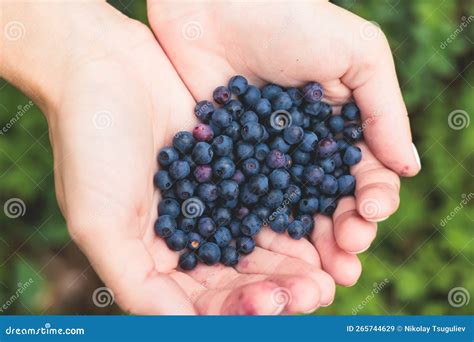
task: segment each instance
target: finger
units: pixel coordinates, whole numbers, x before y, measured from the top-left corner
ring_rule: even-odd
[[[238,272],[245,274],[250,274],[285,275],[290,275],[307,276],[314,280],[318,287],[320,292],[320,300],[322,306],[326,306],[333,302],[335,291],[335,286],[334,281],[327,273],[322,271],[318,268],[299,259],[279,254],[257,247],[253,253],[242,258],[236,268]]]
[[[261,231],[255,238],[256,244],[262,248],[277,253],[300,259],[319,268],[320,266],[320,259],[318,253],[312,244],[307,239],[296,240],[292,239],[286,234],[279,234],[273,231],[268,227],[264,227]]]
[[[354,197],[350,196],[351,197],[345,197],[340,200],[333,216],[334,234],[338,246],[343,250],[349,253],[360,253],[368,249],[376,235],[377,226],[375,223],[367,221],[357,212],[356,205],[356,201]]]
[[[378,161],[365,144],[361,143],[357,145],[362,149],[362,159],[360,163],[351,168],[351,172],[356,179],[356,185],[355,194],[357,205],[357,210],[360,215],[368,221],[379,222],[386,219],[398,209],[399,203],[399,197],[400,181],[398,176],[392,171],[388,169]]]
[[[322,215],[318,215],[316,219],[317,221],[317,226],[312,233],[311,238],[321,256],[321,261],[324,269],[334,280],[337,284],[345,286],[351,286],[356,283],[361,273],[361,264],[357,256],[348,253],[340,248],[337,244],[334,237],[332,219]]]

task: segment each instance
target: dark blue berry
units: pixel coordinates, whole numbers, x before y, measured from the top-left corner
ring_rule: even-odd
[[[243,105],[240,101],[233,99],[235,100],[230,100],[224,107],[231,116],[232,116],[233,120],[235,120],[241,116],[244,110]]]
[[[348,146],[344,153],[343,159],[343,163],[348,166],[351,166],[356,164],[360,161],[362,156],[360,148],[359,148],[355,146]]]
[[[290,114],[292,119],[292,125],[299,126],[303,126],[304,122],[305,115],[299,110],[297,108],[293,108],[290,110]]]
[[[355,188],[355,180],[354,176],[350,175],[343,175],[337,179],[339,192],[342,195],[349,195],[353,193]]]
[[[195,143],[195,140],[192,134],[192,133],[185,131],[181,131],[176,134],[175,135],[173,139],[173,147],[180,152],[184,154],[190,152],[193,147]]]
[[[233,219],[230,224],[229,227],[230,230],[232,235],[235,238],[239,238],[237,237],[241,236],[240,225],[240,220]]]
[[[320,188],[321,192],[327,195],[334,195],[337,193],[338,189],[338,182],[336,178],[334,176],[326,174],[323,179],[323,180],[320,185]]]
[[[192,158],[195,163],[199,165],[208,164],[211,162],[214,155],[214,153],[211,145],[205,142],[198,142],[193,149],[192,154]]]
[[[299,240],[300,239],[305,235],[306,231],[304,226],[302,222],[298,220],[293,220],[288,226],[288,233],[291,238],[295,240]]]
[[[221,226],[225,226],[229,224],[231,220],[232,217],[231,210],[227,208],[221,207],[217,208],[213,208],[215,209],[212,211],[212,218],[216,225]]]
[[[201,217],[198,221],[197,225],[197,229],[200,235],[204,237],[204,238],[208,238],[212,236],[215,233],[216,229],[216,225],[214,221],[209,217]]]
[[[264,206],[260,206],[256,208],[255,207],[254,214],[256,214],[262,221],[266,221],[268,220],[271,213],[271,209]]]
[[[241,201],[244,205],[252,205],[257,203],[259,199],[259,196],[253,193],[250,189],[248,185],[246,183],[241,189],[239,197]]]
[[[300,183],[303,181],[304,166],[298,164],[294,164],[289,170],[290,173],[293,181],[299,184]]]
[[[234,213],[235,217],[240,220],[241,219],[248,215],[250,212],[250,211],[247,207],[243,206],[238,206],[240,207],[235,208]]]
[[[175,200],[173,199],[167,198],[162,200],[159,204],[158,209],[158,213],[160,216],[163,215],[169,215],[173,217],[173,218],[177,218],[179,215],[181,211],[179,203]]]
[[[319,112],[318,117],[319,120],[323,120],[327,119],[331,114],[332,116],[332,106],[327,103],[323,102],[320,103],[320,108]]]
[[[342,116],[340,115],[332,115],[328,120],[328,126],[332,133],[336,134],[337,133],[342,132],[342,131],[344,128],[345,122]]]
[[[267,177],[262,174],[258,174],[251,177],[248,183],[248,186],[251,192],[259,196],[263,195],[268,192],[269,188],[269,181]]]
[[[208,182],[211,180],[212,176],[212,167],[209,165],[197,165],[193,172],[194,178],[195,178],[197,182],[201,183]]]
[[[240,185],[241,184],[245,181],[245,176],[241,170],[236,170],[234,174],[231,179],[232,180],[236,182],[236,183]]]
[[[308,186],[304,187],[304,193],[305,197],[319,197],[320,195],[320,191],[319,193],[318,187],[314,186]]]
[[[238,198],[239,192],[239,187],[238,183],[232,180],[224,180],[218,184],[218,192],[220,197],[226,200],[232,200]]]
[[[338,149],[337,142],[332,138],[327,137],[321,140],[318,144],[318,156],[322,158],[326,158],[329,157],[339,150]]]
[[[232,239],[232,235],[230,230],[228,228],[224,227],[219,227],[216,231],[212,238],[215,243],[220,247],[222,248],[226,246],[230,243]]]
[[[233,146],[233,142],[231,138],[225,135],[220,135],[214,139],[212,144],[214,151],[214,153],[218,156],[227,156],[232,152]]]
[[[321,104],[320,102],[317,102],[313,103],[308,103],[304,104],[303,108],[303,112],[308,115],[312,117],[319,117],[319,116],[321,109]]]
[[[241,231],[244,235],[249,236],[253,236],[255,235],[261,230],[262,226],[262,220],[256,215],[251,213],[244,218],[242,220],[241,227]]]
[[[344,151],[349,145],[350,147],[350,142],[349,144],[346,140],[342,139],[338,139],[340,140],[337,140],[338,148],[339,151]]]
[[[333,214],[336,208],[337,204],[337,202],[335,198],[329,197],[320,197],[320,205],[319,209],[321,213],[327,216],[329,216]]]
[[[238,251],[239,252],[243,254],[250,254],[254,249],[256,244],[252,237],[246,236],[241,236],[236,239],[236,247]]]
[[[235,248],[231,246],[226,246],[228,247],[224,247],[221,251],[221,263],[225,265],[226,266],[234,266],[238,264],[240,257],[239,253],[237,252],[236,248]]]
[[[341,110],[341,114],[343,115],[345,119],[351,121],[358,120],[360,116],[360,112],[359,109],[355,103],[351,102],[344,105]]]
[[[251,108],[255,107],[261,97],[261,93],[260,91],[257,87],[250,85],[247,89],[246,91],[241,97],[242,102],[249,108]]]
[[[214,163],[212,167],[213,169],[213,174],[219,179],[228,179],[232,177],[235,171],[235,165],[233,161],[229,158],[227,157],[223,157],[214,162]]]
[[[280,190],[275,189],[270,191],[264,196],[263,203],[268,207],[272,209],[275,209],[282,205],[282,204],[284,200],[284,195],[282,191]]]
[[[302,141],[300,145],[299,143],[298,149],[302,150],[301,151],[310,153],[316,150],[318,145],[318,137],[315,133],[307,131],[305,133],[304,131],[304,136]]]
[[[237,206],[239,202],[238,203],[238,198],[235,199],[227,200],[222,201],[221,206],[227,208],[232,209],[236,207]]]
[[[241,135],[243,140],[247,142],[254,143],[255,143],[261,140],[263,136],[263,127],[257,122],[248,122],[244,124],[243,125],[241,129]]]
[[[266,157],[270,151],[270,149],[268,145],[264,143],[259,143],[261,144],[257,144],[254,149],[254,157],[259,161],[263,161],[267,158]]]
[[[296,149],[292,154],[293,163],[303,165],[308,165],[311,160],[311,154],[307,152],[305,152],[299,149]]]
[[[262,98],[258,100],[255,106],[255,111],[260,118],[264,118],[269,117],[272,112],[272,109],[271,104],[269,100],[265,98]]]
[[[199,197],[200,198],[204,201],[206,202],[210,202],[215,201],[218,197],[218,190],[216,185],[211,183],[203,183],[198,186],[198,187],[196,192]]]
[[[228,87],[231,91],[233,94],[238,95],[245,93],[248,87],[248,82],[246,78],[240,75],[235,75],[229,80]]]
[[[167,238],[166,239],[166,243],[169,249],[176,251],[179,251],[185,248],[188,242],[188,238],[186,233],[180,230],[176,230],[172,235]]]
[[[254,147],[252,144],[244,142],[238,142],[236,145],[236,152],[237,156],[240,160],[245,159],[247,159],[253,157],[254,153]]]
[[[212,123],[214,123],[218,128],[222,129],[227,127],[231,124],[232,120],[233,120],[231,115],[227,110],[223,108],[219,108],[214,111],[212,115]]]
[[[287,188],[290,184],[291,177],[288,171],[284,169],[277,169],[273,170],[269,177],[271,184],[274,189],[278,189],[282,190]]]
[[[161,196],[162,198],[166,198],[177,199],[176,195],[173,189],[171,188],[167,190],[160,190]]]
[[[194,228],[196,224],[196,220],[192,218],[182,217],[179,220],[178,224],[178,228],[183,231],[188,232],[190,232],[195,229]]]
[[[337,155],[336,154],[328,158],[322,159],[318,161],[318,165],[322,167],[325,173],[332,173],[335,169],[336,167],[335,162],[335,158],[332,158]]]
[[[323,139],[327,137],[328,137],[329,133],[330,133],[329,128],[328,129],[324,122],[316,122],[312,127],[313,132],[317,135],[318,139]]]
[[[179,199],[184,200],[185,200],[193,196],[195,190],[195,186],[190,180],[186,179],[182,179],[176,183],[176,187],[175,189],[176,195]]]
[[[305,235],[307,235],[311,233],[314,228],[314,221],[313,216],[306,214],[298,216],[295,219],[301,222],[303,225],[305,231]]]
[[[278,150],[284,153],[286,153],[290,150],[291,146],[280,136],[276,136],[272,141],[269,148],[274,150]]]
[[[277,149],[272,149],[268,154],[266,160],[266,165],[271,168],[282,168],[286,166],[288,161],[285,154]]]
[[[241,125],[244,125],[249,122],[253,122],[258,123],[259,119],[256,113],[252,111],[246,111],[245,114],[244,112],[240,118],[240,121]]]
[[[350,142],[355,142],[361,140],[363,137],[363,132],[361,126],[360,126],[356,124],[350,124],[344,128],[343,131],[343,135],[346,140]]]
[[[243,173],[247,176],[250,176],[258,174],[260,169],[260,163],[254,158],[248,158],[250,159],[246,159],[242,164],[241,169]]]
[[[309,165],[305,167],[303,175],[306,182],[307,182],[311,185],[318,185],[322,182],[324,175],[324,171],[321,167],[314,165]]]
[[[299,106],[302,104],[303,100],[303,94],[298,88],[292,87],[287,89],[287,93],[290,97],[292,101],[294,106]]]
[[[285,201],[288,201],[290,205],[291,204],[293,205],[298,203],[300,201],[302,194],[301,188],[294,184],[291,184],[286,190],[285,194],[284,195]]]
[[[305,133],[302,127],[296,126],[291,126],[284,129],[283,134],[285,141],[291,145],[297,144],[301,142],[303,140]]]
[[[175,220],[172,216],[168,215],[161,215],[163,216],[159,216],[155,223],[154,228],[155,233],[159,236],[163,238],[166,238],[170,236],[175,232],[177,228],[177,224]]]
[[[262,97],[266,99],[271,99],[276,95],[282,92],[283,92],[283,90],[280,86],[273,84],[266,84],[262,89]]]
[[[300,201],[299,210],[300,213],[305,214],[315,214],[317,211],[319,207],[319,202],[317,198],[315,197],[311,197],[309,198],[305,198]]]
[[[169,173],[172,178],[179,180],[179,179],[183,179],[189,175],[191,170],[188,162],[181,160],[177,160],[172,163],[169,168]]]
[[[241,127],[239,123],[235,121],[232,121],[230,125],[224,129],[223,133],[228,136],[235,142],[239,140],[241,138],[240,133]]]
[[[179,154],[177,150],[175,148],[171,147],[166,147],[162,149],[161,150],[158,155],[158,161],[160,165],[164,166],[168,166],[173,162],[179,159]]]
[[[181,269],[186,270],[190,270],[194,269],[197,265],[197,259],[196,255],[192,252],[185,252],[180,256],[179,261],[179,265]]]
[[[285,92],[281,92],[279,93],[274,95],[270,100],[272,107],[273,111],[280,110],[287,110],[291,108],[293,104],[291,97]]]
[[[213,98],[215,102],[222,105],[222,104],[226,104],[231,98],[231,94],[229,89],[227,87],[223,86],[218,86],[213,92]]]
[[[303,87],[303,92],[305,100],[311,103],[322,101],[321,100],[323,96],[323,90],[322,85],[316,82],[310,82]]]
[[[203,122],[207,122],[210,118],[214,110],[214,105],[209,101],[201,101],[196,104],[194,111],[195,114],[198,119]]]
[[[341,154],[338,152],[336,153],[330,157],[334,162],[335,167],[337,168],[342,166],[343,164]]]
[[[191,232],[186,236],[188,237],[187,248],[193,251],[197,250],[201,245],[203,242],[201,235],[195,232]]]
[[[286,231],[287,227],[288,227],[289,219],[288,215],[284,213],[275,213],[277,214],[271,216],[269,224],[271,229],[274,231],[278,233],[282,233]]]
[[[200,248],[198,250],[198,258],[205,264],[210,266],[215,264],[219,261],[221,257],[221,253],[220,249],[217,244],[216,244],[212,242],[207,242],[203,244],[202,244]]]
[[[158,188],[163,191],[171,188],[173,184],[173,181],[168,172],[163,170],[159,170],[159,171],[155,173],[153,181],[154,181],[154,185]]]

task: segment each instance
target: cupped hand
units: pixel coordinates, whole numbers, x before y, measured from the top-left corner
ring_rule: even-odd
[[[153,225],[157,217],[158,192],[154,189],[152,179],[157,169],[156,156],[159,149],[169,143],[177,131],[193,128],[194,120],[193,110],[195,103],[151,33],[146,27],[114,12],[105,32],[98,32],[90,52],[76,56],[64,71],[65,78],[57,97],[48,106],[48,118],[54,153],[56,187],[59,203],[73,238],[85,253],[122,308],[136,314],[270,314],[307,312],[332,301],[335,289],[334,281],[328,274],[320,270],[319,260],[310,242],[281,245],[280,239],[262,234],[255,252],[242,259],[238,268],[199,265],[193,272],[181,272],[178,263],[178,253],[169,250],[163,240],[154,234]],[[307,261],[291,257],[285,251],[297,248],[306,256]]]
[[[338,284],[349,286],[356,282],[361,272],[361,264],[355,255],[368,249],[376,234],[376,222],[384,220],[396,210],[399,204],[399,176],[414,176],[420,169],[419,157],[412,143],[407,111],[401,95],[389,46],[383,34],[377,26],[325,1],[311,2],[244,3],[234,2],[212,2],[178,3],[170,1],[148,0],[149,20],[155,34],[177,71],[196,100],[207,99],[216,85],[225,84],[229,77],[236,74],[244,75],[254,84],[276,83],[286,86],[300,86],[310,81],[319,81],[325,89],[325,100],[336,105],[346,102],[353,96],[361,110],[365,140],[360,146],[363,151],[363,160],[351,170],[357,181],[355,197],[342,198],[332,219],[318,215],[311,240],[317,250],[309,254],[286,248],[287,238],[274,237],[285,242],[271,247],[275,252],[310,261],[311,255],[319,254],[323,269],[329,273]]]

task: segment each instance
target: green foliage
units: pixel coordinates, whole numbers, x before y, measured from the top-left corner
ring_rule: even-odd
[[[472,242],[473,237],[474,201],[470,201],[443,225],[442,220],[462,204],[463,196],[474,193],[473,183],[474,167],[474,122],[462,129],[454,130],[448,125],[448,116],[455,110],[463,110],[472,119],[474,111],[473,91],[474,73],[472,66],[474,20],[442,49],[441,45],[462,25],[462,17],[474,13],[474,3],[466,1],[419,1],[379,0],[363,1],[336,1],[341,6],[369,20],[376,21],[385,33],[393,50],[400,83],[410,115],[414,138],[422,159],[423,169],[417,178],[403,180],[402,184],[400,209],[393,217],[379,225],[378,235],[371,248],[361,256],[363,273],[358,284],[350,288],[338,288],[334,305],[320,310],[316,314],[353,314],[355,309],[357,314],[473,314],[472,304],[456,308],[448,304],[448,293],[452,288],[462,287],[474,296],[474,279],[472,270],[474,253]],[[26,205],[25,215],[15,219],[0,215],[0,306],[14,294],[19,282],[24,283],[31,278],[35,281],[8,309],[9,313],[40,313],[49,308],[44,299],[53,286],[44,267],[54,255],[62,256],[62,249],[70,240],[62,217],[55,201],[52,151],[48,140],[47,123],[35,105],[18,119],[4,134],[0,134],[0,206],[11,198],[20,198]],[[0,130],[16,115],[19,106],[25,106],[30,100],[0,78]],[[146,10],[144,2],[132,2],[126,7],[119,1],[110,1],[127,15],[146,22]],[[386,280],[388,284],[372,296],[374,286]],[[56,308],[56,312],[71,312],[71,307]]]

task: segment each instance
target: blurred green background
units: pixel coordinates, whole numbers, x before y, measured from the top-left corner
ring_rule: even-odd
[[[474,198],[474,123],[469,122],[474,113],[474,70],[472,66],[474,53],[474,3],[466,1],[427,1],[376,0],[360,2],[349,0],[335,3],[378,24],[386,34],[391,45],[404,97],[411,116],[414,139],[422,159],[423,171],[415,178],[402,181],[400,209],[392,218],[380,224],[378,235],[370,250],[362,254],[363,272],[359,283],[350,288],[338,287],[336,299],[332,306],[318,310],[317,314],[473,314],[474,288],[473,258]],[[7,216],[5,210],[0,210],[0,314],[97,314],[120,313],[116,306],[96,307],[92,300],[93,291],[102,285],[85,258],[70,239],[55,199],[52,157],[46,122],[38,109],[16,89],[0,78],[0,206],[15,206],[19,210]],[[145,1],[110,1],[127,15],[146,22]],[[450,215],[452,220],[444,222],[443,218]]]

